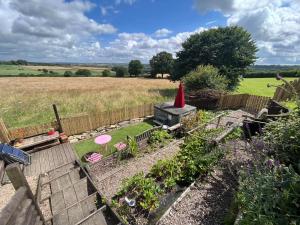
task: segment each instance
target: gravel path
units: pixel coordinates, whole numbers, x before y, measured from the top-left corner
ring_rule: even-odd
[[[147,173],[156,162],[161,159],[166,159],[170,158],[176,154],[180,150],[179,145],[184,141],[180,140],[177,140],[170,143],[165,147],[156,151],[157,152],[147,154],[142,157],[135,159],[124,165],[121,165],[108,173],[104,174],[99,173],[100,176],[97,175],[97,168],[92,168],[91,169],[91,175],[96,184],[99,189],[109,202],[112,197],[116,194],[120,187],[123,180],[134,175],[139,172]]]
[[[237,172],[241,166],[243,166],[251,157],[245,150],[245,143],[241,141],[235,142],[233,141],[226,144],[225,148],[231,148],[231,150],[228,154],[215,169],[212,174],[203,180],[197,180],[194,186],[177,204],[173,205],[168,214],[159,221],[158,225],[182,225],[180,224],[189,225],[195,224],[202,225],[221,225],[228,210],[238,184],[237,181],[238,177]],[[233,146],[235,146],[235,151],[233,147]]]
[[[194,186],[189,189],[181,200],[174,204],[165,216],[156,224],[161,225],[192,225],[196,224],[201,225],[218,225],[223,223],[224,218],[228,211],[236,189],[238,184],[237,182],[238,178],[237,171],[252,157],[245,150],[246,146],[244,141],[230,141],[221,147],[229,151],[211,174],[203,180],[196,180]],[[220,118],[219,127],[225,127],[234,123],[240,123],[244,120],[243,115],[247,115],[251,116],[251,114],[241,110],[234,111],[230,111],[226,116]],[[218,119],[206,126],[206,129],[215,128],[218,121]]]

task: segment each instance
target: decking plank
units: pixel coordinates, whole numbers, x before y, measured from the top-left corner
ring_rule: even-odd
[[[95,204],[95,202],[96,196],[92,198],[87,198],[86,200],[81,202],[81,206],[83,214],[83,218],[86,217],[97,210],[97,208]]]
[[[70,224],[75,224],[80,221],[83,217],[83,215],[82,211],[81,206],[80,204],[77,204],[71,207],[71,208],[66,211],[68,211],[68,215]]]
[[[52,210],[52,214],[55,215],[60,213],[60,211],[64,209],[65,207],[66,209],[65,204],[63,196],[63,192],[61,191],[58,192],[53,194],[50,199]]]
[[[88,196],[88,191],[87,178],[83,178],[81,181],[74,184],[74,188],[78,199],[79,201],[84,199],[84,198]]]
[[[67,211],[65,211],[61,213],[54,216],[53,219],[53,225],[69,225],[70,223],[69,224],[69,219]]]
[[[76,193],[74,187],[75,186],[70,186],[64,189],[63,190],[63,194],[66,206],[67,207],[68,207],[76,203],[77,202],[77,198]]]

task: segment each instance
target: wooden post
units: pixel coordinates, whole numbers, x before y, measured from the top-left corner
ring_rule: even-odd
[[[5,143],[9,143],[10,142],[9,133],[2,118],[0,118],[0,141]]]
[[[53,109],[55,114],[56,120],[58,124],[58,128],[60,133],[63,133],[63,130],[60,118],[58,112],[57,108],[55,104],[53,104]]]
[[[39,216],[44,223],[45,225],[45,220],[43,215],[36,201],[28,183],[18,163],[14,163],[9,165],[6,167],[6,172],[12,184],[16,191],[17,190],[21,187],[23,186],[26,188],[28,197],[32,199],[33,203],[34,204]]]

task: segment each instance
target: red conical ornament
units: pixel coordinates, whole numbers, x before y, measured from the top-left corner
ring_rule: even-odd
[[[178,108],[182,108],[186,105],[185,104],[184,92],[182,83],[180,81],[180,83],[177,95],[174,103],[174,107]]]

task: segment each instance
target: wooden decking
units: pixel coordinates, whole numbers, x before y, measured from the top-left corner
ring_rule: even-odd
[[[76,157],[74,152],[70,143],[64,143],[66,144],[61,144],[47,149],[36,152],[31,154],[31,159],[32,163],[24,168],[24,172],[25,176],[37,176],[48,171],[56,168],[60,166],[76,160]]]

